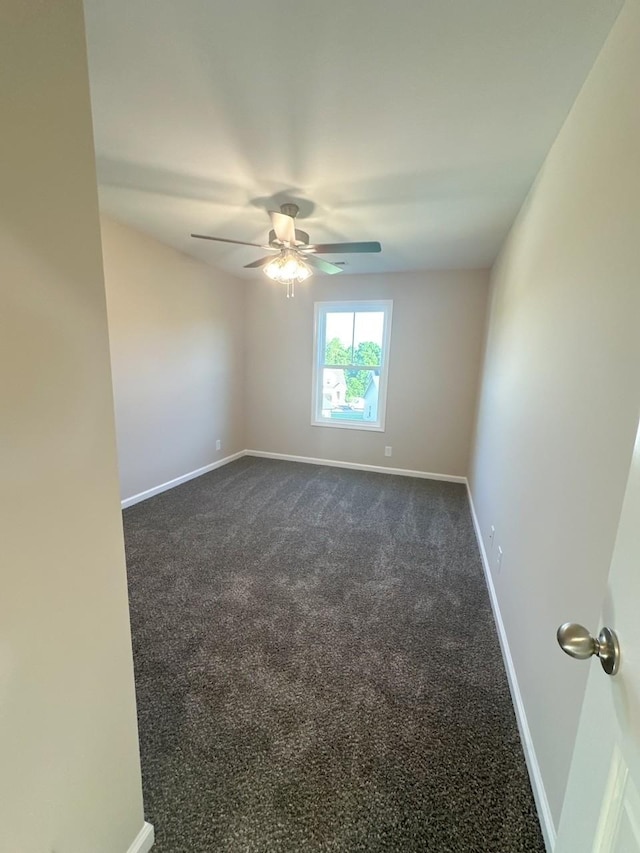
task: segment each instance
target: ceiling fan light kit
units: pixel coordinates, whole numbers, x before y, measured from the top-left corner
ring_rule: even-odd
[[[269,233],[269,243],[263,246],[259,244],[198,234],[190,234],[194,238],[257,247],[277,252],[276,256],[269,256],[245,265],[245,269],[261,267],[266,275],[273,280],[287,285],[287,298],[294,297],[295,282],[303,282],[312,275],[314,269],[327,274],[334,274],[342,272],[341,267],[317,257],[318,254],[355,253],[376,253],[381,251],[381,244],[375,241],[367,242],[327,244],[309,244],[309,234],[295,228],[295,218],[300,210],[295,203],[283,203],[279,212],[268,211],[273,228]]]
[[[302,282],[312,275],[312,271],[308,265],[300,258],[299,253],[291,249],[283,249],[280,254],[263,266],[263,270],[266,275],[273,280],[287,285],[287,298],[293,298],[295,294],[295,282]]]

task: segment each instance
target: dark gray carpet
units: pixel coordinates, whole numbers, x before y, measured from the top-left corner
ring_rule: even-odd
[[[247,457],[124,512],[146,812],[155,827],[158,853],[229,851],[341,851],[432,851],[436,853],[511,853],[544,851],[464,490],[461,485],[259,459]]]

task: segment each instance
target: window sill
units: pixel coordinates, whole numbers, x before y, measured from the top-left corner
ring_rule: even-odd
[[[373,424],[369,425],[362,422],[349,422],[347,421],[341,422],[337,420],[330,420],[328,419],[323,421],[311,420],[311,426],[316,427],[322,427],[366,431],[384,432],[385,430],[384,425]]]

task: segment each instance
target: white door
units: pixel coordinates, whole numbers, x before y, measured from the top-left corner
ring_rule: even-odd
[[[620,645],[621,661],[619,672],[612,676],[605,674],[597,658],[588,661],[567,661],[567,665],[591,667],[558,835],[555,853],[640,853],[640,430],[635,446],[609,577],[607,592],[603,606],[600,626],[589,626],[592,634],[597,635],[603,625],[616,631]]]

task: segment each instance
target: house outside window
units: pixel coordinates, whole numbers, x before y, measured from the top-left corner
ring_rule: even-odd
[[[312,425],[353,429],[384,431],[385,425],[386,399],[392,312],[392,300],[329,302],[315,303],[314,326],[314,362],[312,384]]]

